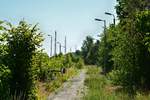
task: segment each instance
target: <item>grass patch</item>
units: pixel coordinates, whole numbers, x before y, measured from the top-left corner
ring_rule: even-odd
[[[149,94],[145,95],[147,94],[143,94],[139,92],[138,91],[137,95],[135,95],[134,99],[129,97],[127,93],[125,93],[121,86],[115,86],[111,84],[111,81],[106,78],[106,76],[100,74],[101,70],[101,69],[95,66],[88,66],[87,69],[87,76],[84,83],[87,88],[87,92],[85,96],[83,96],[83,100],[150,100],[150,96]]]

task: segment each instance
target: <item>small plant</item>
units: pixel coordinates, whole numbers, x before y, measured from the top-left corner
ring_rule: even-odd
[[[76,68],[81,69],[84,67],[84,62],[82,58],[79,58],[76,64]]]

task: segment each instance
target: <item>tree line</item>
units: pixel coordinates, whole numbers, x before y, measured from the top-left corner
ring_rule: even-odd
[[[105,47],[104,40],[105,38],[103,33],[99,42],[93,43],[93,38],[88,36],[84,42],[83,41],[82,51],[82,55],[86,64],[96,64],[102,67],[104,73],[112,80],[113,80],[113,84],[123,86],[124,89],[128,91],[129,94],[134,94],[138,90],[146,91],[150,89],[150,74],[149,76],[150,70],[150,1],[148,0],[117,0],[117,4],[115,7],[117,14],[117,15],[119,22],[117,25],[110,25],[106,30],[107,43]],[[106,68],[104,68],[104,56],[107,56],[106,57]],[[104,54],[105,50],[106,51],[106,55]]]

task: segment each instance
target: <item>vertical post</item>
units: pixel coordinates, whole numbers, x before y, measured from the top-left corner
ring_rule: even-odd
[[[107,42],[106,29],[106,20],[99,19],[95,18],[96,21],[103,21],[104,23],[104,66],[103,70],[104,74],[106,74],[106,70],[107,56]],[[110,15],[112,14],[109,13],[104,13]]]
[[[67,39],[65,35],[65,55],[67,51]]]
[[[60,45],[59,49],[60,47],[60,54],[61,52],[61,42]]]
[[[57,32],[55,30],[55,39],[54,50],[54,54],[56,57],[56,51],[57,47],[56,49],[57,37]]]
[[[52,55],[52,35],[49,34],[48,36],[49,36],[51,40],[50,41],[50,58]]]
[[[52,35],[51,38],[51,50],[50,54],[52,57]]]
[[[115,15],[113,15],[114,19],[113,17],[114,27],[116,23]]]

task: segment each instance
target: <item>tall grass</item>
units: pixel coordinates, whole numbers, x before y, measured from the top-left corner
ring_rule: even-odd
[[[6,94],[0,94],[0,100],[27,100],[25,98],[25,94],[23,93],[16,94],[16,92],[14,95],[10,94],[10,89],[8,89],[4,91],[8,91],[4,93]]]
[[[87,88],[87,92],[85,96],[83,96],[83,100],[150,100],[150,95],[148,94],[136,93],[138,94],[133,97],[135,98],[130,98],[126,92],[120,87],[122,86],[115,86],[111,84],[111,81],[106,78],[106,76],[100,74],[101,70],[100,68],[91,66],[87,68],[87,76],[84,83]]]

